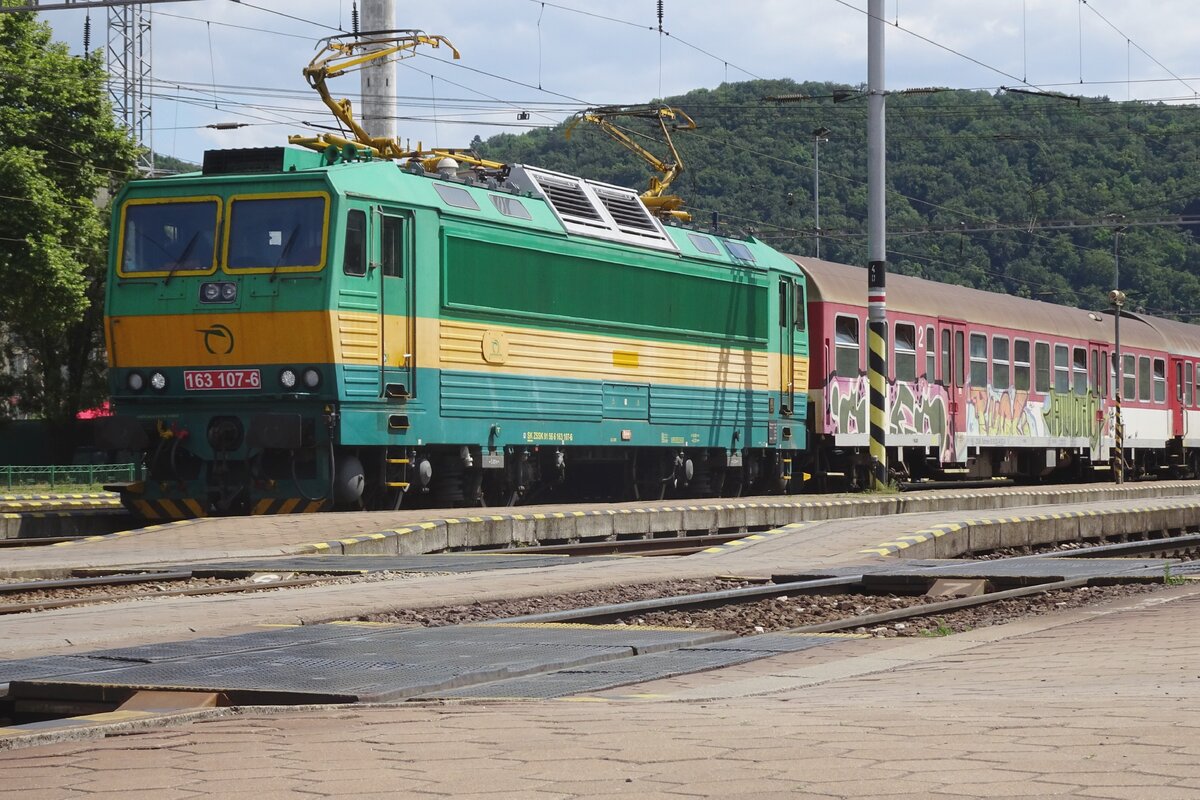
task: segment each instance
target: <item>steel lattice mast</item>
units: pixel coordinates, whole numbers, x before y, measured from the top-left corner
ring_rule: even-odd
[[[152,78],[152,29],[150,12],[142,3],[108,7],[106,63],[109,74],[109,91],[115,114],[131,133],[139,146],[138,165],[139,172],[154,174],[153,128],[151,123],[152,107],[148,91]]]
[[[154,173],[153,135],[149,89],[152,80],[151,11],[145,7],[158,3],[187,2],[191,0],[62,0],[58,2],[40,2],[32,0],[24,4],[0,6],[0,13],[33,12],[73,9],[108,8],[105,60],[110,77],[109,88],[115,115],[130,131],[141,149],[138,159],[138,169],[145,173]]]

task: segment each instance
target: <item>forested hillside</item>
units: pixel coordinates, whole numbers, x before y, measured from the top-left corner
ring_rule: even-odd
[[[1126,227],[1120,243],[1121,284],[1130,294],[1130,306],[1168,317],[1200,313],[1200,250],[1197,226],[1135,224],[1200,211],[1200,145],[1196,107],[1112,102],[1103,98],[1074,99],[979,91],[943,91],[890,96],[887,107],[889,268],[899,272],[1089,308],[1105,308],[1113,279],[1114,231],[1110,226],[1057,229],[1063,222],[1087,222],[1121,214]],[[859,87],[777,80],[731,84],[665,99],[694,117],[700,129],[674,136],[688,171],[674,185],[701,226],[710,226],[713,212],[728,229],[748,229],[787,252],[812,255],[815,246],[812,197],[814,129],[829,129],[820,147],[821,257],[866,265],[866,100]],[[485,156],[515,163],[527,163],[643,189],[651,169],[592,126],[581,125],[567,141],[561,126],[519,135],[503,134],[475,144]],[[801,94],[813,99],[782,103],[763,98]],[[641,139],[655,153],[666,154],[662,147]]]

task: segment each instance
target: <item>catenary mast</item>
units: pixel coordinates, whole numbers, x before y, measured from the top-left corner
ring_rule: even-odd
[[[886,298],[885,99],[884,43],[885,39],[884,0],[869,0],[868,9],[868,377],[870,393],[869,428],[870,432],[871,488],[880,489],[888,484],[886,443],[887,339]]]
[[[397,75],[397,65],[393,59],[378,59],[363,66],[361,70],[362,124],[371,137],[394,139],[397,131],[395,115],[395,87]],[[391,30],[395,28],[395,0],[362,0],[362,30],[366,32]]]

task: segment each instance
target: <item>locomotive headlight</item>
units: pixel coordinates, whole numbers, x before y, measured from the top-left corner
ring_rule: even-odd
[[[143,376],[137,372],[130,372],[127,377],[127,385],[130,390],[136,392],[140,392],[144,387],[145,382]]]
[[[206,283],[202,285],[201,289],[204,301],[211,302],[215,302],[219,297],[221,293],[221,289],[219,283]]]
[[[321,375],[319,371],[313,368],[308,368],[303,374],[304,384],[310,389],[314,389],[318,388],[321,382]]]
[[[160,372],[155,372],[151,375],[150,384],[153,389],[157,391],[161,391],[165,389],[167,385],[167,380],[165,375]]]
[[[221,298],[227,302],[231,302],[236,298],[237,292],[237,286],[233,283],[223,283],[220,288]]]
[[[282,387],[286,389],[292,389],[296,386],[297,378],[296,373],[290,369],[283,369],[279,375],[279,380]]]

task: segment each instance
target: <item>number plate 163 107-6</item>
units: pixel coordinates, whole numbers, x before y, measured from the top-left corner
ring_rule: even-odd
[[[231,369],[227,370],[185,370],[183,374],[184,386],[186,391],[209,390],[255,390],[261,388],[261,377],[259,369]]]

